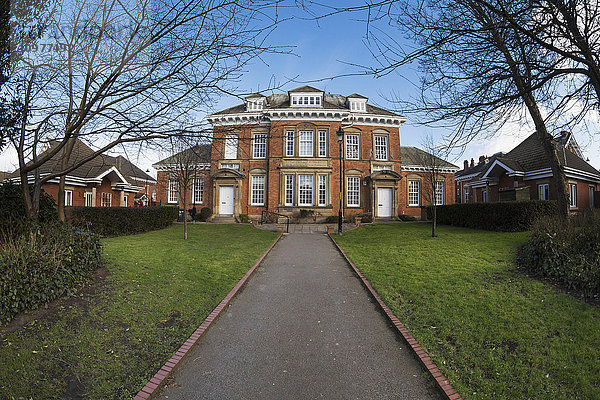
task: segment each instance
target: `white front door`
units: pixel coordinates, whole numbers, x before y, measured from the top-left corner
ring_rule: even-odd
[[[377,217],[392,217],[392,198],[393,188],[377,188]]]
[[[219,214],[233,215],[234,204],[233,203],[234,194],[234,190],[233,186],[220,186],[219,197],[220,204],[219,205]]]

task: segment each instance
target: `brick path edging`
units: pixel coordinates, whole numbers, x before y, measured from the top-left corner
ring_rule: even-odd
[[[428,371],[434,379],[438,387],[448,400],[462,400],[462,398],[450,384],[446,377],[442,373],[426,352],[411,334],[410,332],[387,305],[383,301],[379,295],[366,278],[351,260],[329,233],[329,237],[358,277],[390,321],[401,335],[417,357],[420,362]]]
[[[208,328],[212,323],[216,319],[246,282],[267,255],[277,243],[283,235],[281,233],[277,238],[258,260],[238,282],[235,286],[211,312],[202,323],[175,353],[160,369],[138,393],[133,400],[144,400],[148,399],[160,390],[166,379],[175,367]]]

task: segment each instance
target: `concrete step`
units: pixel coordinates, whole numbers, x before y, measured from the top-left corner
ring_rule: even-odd
[[[235,223],[237,222],[233,216],[229,215],[216,215],[211,221],[212,223],[223,224],[228,224]]]

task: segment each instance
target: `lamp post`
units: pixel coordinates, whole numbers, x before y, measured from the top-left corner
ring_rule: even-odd
[[[146,198],[145,201],[145,206],[148,206],[148,180],[147,178],[150,172],[149,167],[146,171],[146,175],[145,179],[146,183],[145,188],[145,194]]]
[[[343,185],[344,171],[344,167],[343,163],[344,159],[342,144],[344,136],[344,132],[341,127],[336,131],[337,135],[339,147],[340,161],[340,186],[339,201],[338,224],[338,234],[340,235],[342,234],[343,212]]]

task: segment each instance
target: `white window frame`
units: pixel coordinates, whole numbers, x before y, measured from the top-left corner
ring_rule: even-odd
[[[202,178],[194,178],[192,182],[192,204],[203,204],[204,184],[204,179]]]
[[[444,205],[444,199],[445,185],[443,181],[436,181],[435,184],[435,192],[434,196],[435,200],[435,205]]]
[[[318,175],[318,188],[317,205],[323,207],[327,205],[327,175]]]
[[[327,131],[321,130],[319,131],[318,132],[318,156],[321,157],[327,157]]]
[[[267,134],[253,134],[253,158],[258,159],[262,159],[266,158],[267,146]]]
[[[482,202],[485,203],[487,202],[487,191],[486,189],[482,189]]]
[[[93,206],[93,192],[85,192],[85,194],[84,203],[86,207],[90,207]]]
[[[375,160],[380,161],[388,161],[388,135],[374,135],[374,144]]]
[[[101,195],[101,206],[104,207],[111,207],[112,205],[112,193],[108,192],[102,192]]]
[[[538,184],[538,199],[541,200],[549,200],[549,184],[547,183],[543,183],[545,184]]]
[[[123,202],[122,206],[125,207],[127,207],[128,199],[129,196],[126,193],[123,197]]]
[[[299,133],[299,157],[313,157],[314,151],[314,131],[306,130],[300,130]],[[310,138],[310,140],[307,139]]]
[[[418,180],[408,180],[408,206],[420,206],[420,192],[421,182]],[[416,202],[415,199],[415,195],[416,197]],[[415,187],[416,185],[416,189],[415,191]]]
[[[314,182],[314,175],[299,174],[298,177],[298,206],[313,206]],[[310,184],[310,188],[303,188],[304,183]],[[309,202],[303,201],[308,198]]]
[[[225,168],[239,171],[240,169],[240,164],[236,163],[222,163],[221,166],[221,168]]]
[[[251,206],[264,206],[265,202],[265,175],[251,175]]]
[[[595,190],[594,186],[589,186],[589,194],[590,208],[592,209],[594,208],[594,204]]]
[[[577,184],[575,183],[569,183],[569,193],[570,203],[569,201],[570,208],[577,208]]]
[[[287,206],[293,206],[294,196],[294,175],[290,174],[286,174],[284,180],[285,178],[284,185],[285,185],[284,190],[284,205]]]
[[[358,134],[345,134],[345,155],[347,160],[356,160],[360,159],[360,139]]]
[[[357,176],[346,176],[346,207],[360,207],[360,196],[361,182],[361,178]]]
[[[73,191],[68,189],[65,189],[64,192],[64,200],[65,206],[72,206],[73,196]]]
[[[226,135],[225,140],[224,147],[225,145],[223,157],[225,159],[237,159],[238,146],[239,140],[239,136],[236,134],[229,134],[231,135]]]
[[[295,132],[289,129],[286,133],[286,157],[293,157],[295,152],[295,144],[294,142]]]
[[[177,204],[179,199],[178,198],[178,181],[174,179],[169,179],[167,183],[167,203],[172,204]]]

